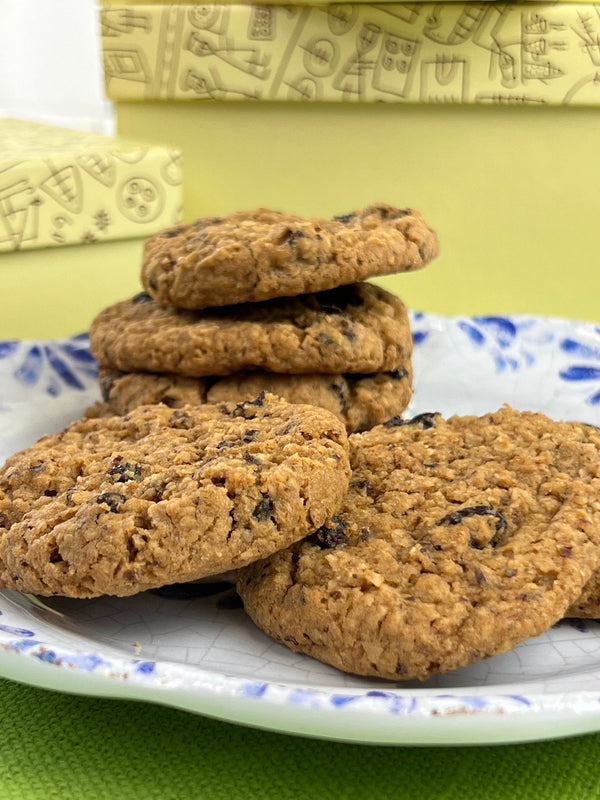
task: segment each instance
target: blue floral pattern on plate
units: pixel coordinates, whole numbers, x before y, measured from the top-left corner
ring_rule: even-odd
[[[273,643],[251,624],[242,611],[216,597],[175,600],[148,593],[130,598],[101,598],[91,601],[34,598],[0,590],[0,674],[58,690],[143,699],[271,729],[353,741],[413,744],[519,741],[600,730],[600,624],[593,621],[564,621],[510,652],[422,684],[389,684],[346,675]],[[413,312],[415,392],[409,412],[485,413],[507,402],[518,408],[544,411],[552,416],[600,424],[600,327],[594,324],[520,316],[445,317]],[[27,445],[43,434],[61,428],[99,398],[96,365],[90,354],[86,334],[63,341],[0,342],[0,459]]]
[[[98,374],[97,365],[89,350],[89,339],[86,333],[69,339],[55,342],[0,341],[0,360],[6,361],[7,373],[15,382],[26,390],[34,387],[43,389],[46,393],[55,396],[66,390],[83,391],[90,380],[95,380]]]
[[[573,338],[565,338],[560,341],[560,350],[574,359],[574,363],[561,370],[560,375],[562,380],[583,382],[591,387],[592,391],[585,401],[592,405],[600,405],[600,326],[595,329],[599,340],[597,345],[587,340],[581,340]]]
[[[501,372],[507,369],[516,370],[532,365],[536,357],[536,351],[540,344],[540,337],[553,337],[550,332],[541,333],[534,320],[528,319],[511,318],[506,316],[481,316],[458,320],[458,326],[469,338],[474,346],[485,348],[492,358],[495,364],[496,371]]]

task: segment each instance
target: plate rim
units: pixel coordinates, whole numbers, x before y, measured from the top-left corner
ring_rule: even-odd
[[[505,705],[511,694],[490,694],[485,696],[487,703],[479,707],[461,702],[467,689],[436,693],[422,698],[417,714],[415,708],[411,709],[406,697],[417,690],[387,689],[383,700],[393,701],[397,698],[403,702],[398,706],[385,709],[371,698],[367,704],[337,703],[325,706],[313,704],[315,692],[302,705],[286,703],[287,686],[270,681],[268,686],[275,691],[250,695],[237,692],[235,685],[241,679],[225,675],[224,686],[187,687],[167,680],[157,685],[112,674],[97,673],[92,676],[59,663],[25,657],[4,643],[0,643],[0,670],[2,677],[26,685],[67,694],[117,700],[145,701],[235,724],[239,724],[266,731],[348,743],[403,746],[478,745],[513,744],[554,739],[596,732],[600,726],[600,694],[587,691],[548,692],[528,695],[529,706]],[[211,676],[205,669],[188,667],[192,671]],[[365,690],[356,697],[364,699]],[[187,666],[175,664],[184,671]]]

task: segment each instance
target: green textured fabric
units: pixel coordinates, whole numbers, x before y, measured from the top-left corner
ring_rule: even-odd
[[[0,680],[1,735],[0,740],[0,800],[50,799],[69,800],[118,800],[125,797],[140,800],[255,800],[369,800],[373,798],[435,800],[555,800],[586,800],[600,797],[600,735],[531,744],[488,747],[403,748],[340,744],[257,731],[150,704],[69,696]]]

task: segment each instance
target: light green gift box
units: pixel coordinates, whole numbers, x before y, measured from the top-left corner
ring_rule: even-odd
[[[0,119],[0,285],[5,301],[0,319],[0,338],[67,335],[86,330],[95,312],[126,293],[138,290],[142,243],[148,235],[179,220],[182,212],[180,154],[177,148],[146,144],[14,119]]]

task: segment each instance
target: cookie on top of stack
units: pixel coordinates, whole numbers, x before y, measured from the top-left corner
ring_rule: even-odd
[[[373,276],[420,269],[438,254],[438,239],[418,211],[379,203],[333,219],[306,218],[262,209],[220,218],[207,218],[158,233],[146,242],[142,267],[142,294],[103,310],[93,322],[90,333],[91,350],[100,363],[100,383],[109,411],[125,413],[138,404],[162,402],[174,408],[186,403],[245,400],[264,390],[293,402],[314,404],[330,410],[344,422],[349,433],[366,429],[406,409],[412,390],[412,339],[405,305],[397,296],[364,281]]]

